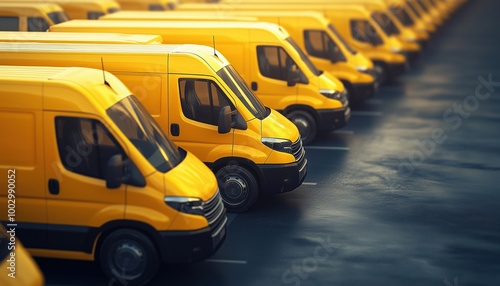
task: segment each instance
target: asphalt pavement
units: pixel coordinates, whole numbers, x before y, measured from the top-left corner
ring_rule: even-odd
[[[309,163],[309,173],[303,186],[290,193],[261,198],[255,208],[244,214],[230,214],[227,238],[220,250],[207,261],[191,265],[165,267],[152,285],[322,285],[447,286],[500,285],[500,32],[500,0],[470,0],[468,4],[443,26],[411,70],[397,81],[382,87],[374,98],[353,111],[351,120],[343,130],[323,135],[306,149]],[[37,259],[48,285],[120,285],[106,279],[92,263],[50,259]]]

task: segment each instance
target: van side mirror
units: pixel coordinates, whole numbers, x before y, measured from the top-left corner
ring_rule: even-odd
[[[218,124],[218,133],[221,134],[225,134],[229,132],[230,132],[232,125],[232,114],[230,106],[224,106],[220,111],[219,115]]]
[[[106,172],[106,187],[110,189],[115,189],[120,187],[122,183],[123,173],[123,160],[121,155],[119,154],[118,154],[111,157],[108,162]]]
[[[299,75],[297,67],[294,63],[293,65],[290,65],[287,72],[287,86],[291,87],[296,85]]]
[[[218,134],[225,134],[229,132],[234,127],[238,129],[245,130],[248,128],[247,124],[243,117],[239,114],[237,110],[231,111],[231,106],[224,106],[220,111],[219,115],[218,124]]]

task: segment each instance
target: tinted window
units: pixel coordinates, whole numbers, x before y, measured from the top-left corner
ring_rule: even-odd
[[[93,11],[95,12],[88,12],[87,17],[90,20],[95,20],[100,18],[100,17],[105,15],[105,13],[103,12]]]
[[[428,13],[429,11],[429,9],[428,8],[422,0],[417,0],[419,5],[420,5],[423,10],[424,11]]]
[[[162,11],[166,10],[162,5],[158,4],[153,4],[149,5],[149,10],[152,11]]]
[[[286,40],[297,52],[299,55],[302,62],[306,64],[306,65],[314,75],[318,76],[321,75],[322,71],[321,73],[314,65],[303,51],[290,36]]]
[[[306,50],[309,55],[325,59],[330,60],[334,57],[338,61],[346,61],[346,59],[342,53],[340,49],[324,31],[316,30],[305,30],[304,35]]]
[[[328,28],[339,40],[352,55],[353,53],[353,55],[357,53],[357,51],[353,48],[345,41],[344,37],[341,36],[332,24],[330,24],[329,23]]]
[[[49,18],[51,19],[54,24],[56,24],[64,22],[69,20],[69,18],[66,13],[62,12],[50,12],[52,13],[48,13]]]
[[[397,17],[400,22],[406,27],[410,27],[410,26],[414,25],[414,22],[407,12],[407,11],[400,7],[395,6],[391,6],[393,7],[390,7],[391,12],[393,13],[395,17]]]
[[[18,17],[10,16],[0,16],[0,30],[5,31],[19,31],[19,19]]]
[[[115,13],[121,10],[119,9],[121,8],[115,7],[111,7],[113,8],[108,8],[107,13],[110,14]]]
[[[49,29],[49,25],[47,21],[45,19],[38,17],[28,17],[28,31],[33,31],[44,32],[48,30]]]
[[[59,153],[62,164],[68,170],[82,175],[100,179],[105,179],[105,174],[107,165],[110,158],[117,154],[121,154],[125,158],[125,154],[121,148],[105,126],[97,120],[83,118],[69,117],[57,117],[55,121],[56,127],[56,134]]]
[[[182,160],[185,154],[181,154],[175,144],[169,140],[148,112],[135,96],[130,96],[123,99],[119,102],[115,104],[106,111],[108,115],[123,133],[149,162],[153,166],[159,171],[165,173],[179,164]]]
[[[217,73],[229,87],[234,93],[243,103],[245,106],[256,118],[263,119],[268,115],[268,113],[264,105],[248,87],[244,81],[234,68],[230,65],[219,70]]]
[[[231,110],[235,110],[233,104],[228,100],[226,96],[214,82],[209,80],[195,79],[180,79],[179,84],[181,103],[183,114],[188,118],[200,122],[217,126],[220,110],[226,106],[230,106]]]
[[[418,5],[417,4],[413,2],[414,3],[409,3],[407,4],[414,13],[416,15],[417,15],[420,19],[421,15],[416,6],[414,5]]]
[[[295,63],[292,59],[286,52],[283,48],[276,46],[258,46],[257,49],[258,60],[259,70],[262,75],[266,77],[284,81],[287,81],[288,72]],[[303,84],[304,76],[300,72],[302,80]]]
[[[392,20],[386,13],[378,12],[374,12],[372,15],[372,19],[379,25],[386,34],[390,36],[393,35],[399,35],[400,33],[399,29],[396,26]]]
[[[350,22],[351,26],[351,32],[354,39],[360,42],[368,43],[374,45],[379,45],[383,43],[382,39],[380,38],[375,29],[368,21],[364,20],[353,20]]]

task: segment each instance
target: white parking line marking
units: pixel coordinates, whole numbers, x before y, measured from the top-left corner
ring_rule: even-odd
[[[303,182],[302,185],[315,186],[318,184],[314,182]]]
[[[353,135],[355,132],[352,130],[337,130],[332,133],[337,134]]]
[[[356,116],[382,116],[383,114],[382,112],[376,111],[355,111],[351,112],[351,115]]]
[[[324,150],[341,151],[348,151],[351,149],[348,147],[342,147],[324,146],[305,146],[306,150]]]
[[[237,264],[247,264],[247,261],[239,260],[234,260],[216,259],[207,259],[206,262],[220,263]]]

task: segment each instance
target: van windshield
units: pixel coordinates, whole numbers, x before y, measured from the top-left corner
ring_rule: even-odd
[[[291,44],[294,49],[298,52],[301,59],[306,65],[312,73],[316,76],[318,76],[322,74],[322,72],[317,69],[307,56],[291,37],[287,37],[286,41]]]
[[[417,4],[413,2],[414,3],[408,3],[407,6],[410,7],[410,8],[414,13],[416,16],[420,18],[421,16],[421,14],[415,5]]]
[[[252,114],[252,115],[261,120],[265,118],[269,115],[269,112],[260,100],[247,86],[244,81],[234,68],[230,65],[229,65],[216,72],[224,81],[239,99]]]
[[[337,38],[352,55],[355,55],[357,52],[357,50],[356,50],[349,45],[345,40],[338,32],[332,24],[330,24],[332,23],[328,24],[328,28]]]
[[[413,20],[407,12],[406,10],[405,10],[401,7],[395,6],[391,6],[390,9],[391,11],[405,27],[410,27],[415,24]]]
[[[179,164],[183,158],[176,145],[168,139],[154,120],[149,114],[135,96],[130,96],[123,99],[119,102],[110,107],[107,111],[108,115],[124,134],[149,162],[159,171],[165,173]]]
[[[417,1],[420,6],[424,12],[429,13],[429,10],[425,3],[424,4],[423,0],[419,0]]]
[[[395,35],[399,35],[400,33],[399,29],[397,27],[387,14],[382,12],[374,12],[372,15],[373,20],[377,23],[386,34],[386,35],[390,36]]]
[[[51,19],[54,24],[58,24],[64,22],[69,21],[69,18],[65,12],[61,11],[57,12],[52,12],[48,13],[48,17]]]

